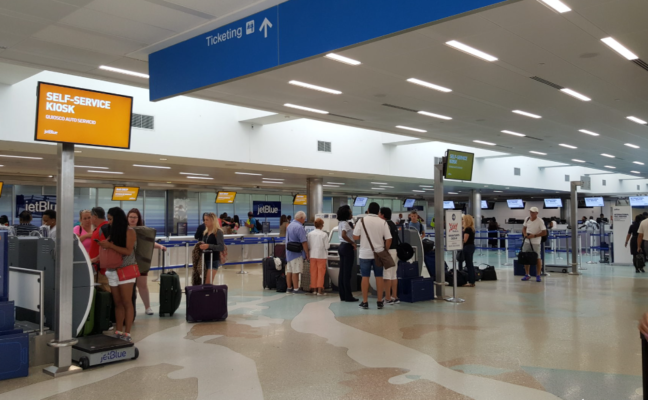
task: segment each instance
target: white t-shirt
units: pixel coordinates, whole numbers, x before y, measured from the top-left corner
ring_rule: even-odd
[[[526,227],[526,234],[536,235],[541,233],[541,232],[547,230],[544,222],[541,218],[537,217],[535,221],[532,221],[530,217],[525,220],[524,227]],[[542,237],[537,237],[529,239],[533,245],[537,245],[541,244]]]
[[[648,241],[648,219],[644,219],[641,223],[638,229],[637,233],[639,234],[643,234],[643,239],[644,241]]]
[[[328,238],[328,234],[319,229],[315,229],[307,234],[308,247],[309,249],[311,259],[328,259],[328,250],[330,247],[329,239]]]
[[[388,224],[376,215],[368,214],[358,221],[352,235],[361,237],[360,245],[359,258],[364,259],[374,259],[374,255],[363,226],[363,220],[375,251],[380,252],[384,250],[384,241],[392,238]]]

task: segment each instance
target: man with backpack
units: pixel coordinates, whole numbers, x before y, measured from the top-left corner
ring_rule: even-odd
[[[543,237],[546,237],[547,233],[546,227],[544,221],[537,216],[539,211],[537,207],[530,207],[530,217],[527,218],[523,226],[523,236],[524,240],[522,250],[522,252],[536,252],[540,251]],[[541,283],[542,263],[541,257],[537,257],[536,281]],[[522,279],[522,281],[526,281],[530,280],[530,265],[525,265],[525,275]]]

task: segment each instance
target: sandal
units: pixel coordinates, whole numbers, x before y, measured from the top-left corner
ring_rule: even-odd
[[[468,283],[463,286],[464,287],[475,287],[475,284]]]

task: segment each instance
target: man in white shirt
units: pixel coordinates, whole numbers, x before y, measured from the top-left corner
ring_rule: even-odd
[[[42,221],[43,225],[48,226],[50,230],[49,231],[49,237],[54,240],[56,240],[56,211],[52,210],[46,210],[43,214]]]
[[[537,217],[539,211],[537,207],[530,207],[530,217],[526,219],[523,228],[523,238],[525,238],[522,250],[524,252],[535,252],[539,254],[541,247],[542,237],[547,235],[546,227],[543,220]],[[537,271],[536,281],[541,283],[542,263],[541,256],[539,256],[537,260],[537,266],[536,273]],[[526,273],[522,281],[526,281],[530,280],[530,265],[524,265]]]
[[[640,223],[637,233],[638,233],[637,244],[637,253],[643,253],[645,259],[646,250],[645,252],[646,246],[646,241],[648,241],[648,217]]]
[[[359,257],[362,280],[362,285],[363,301],[359,306],[364,309],[368,309],[369,277],[370,279],[372,268],[376,279],[376,287],[378,295],[378,299],[382,299],[383,295],[383,268],[375,265],[374,252],[380,252],[391,247],[392,237],[389,228],[386,222],[378,217],[380,209],[379,204],[372,202],[369,206],[367,214],[356,225],[353,232],[354,240],[360,240],[360,246]],[[378,309],[382,309],[384,305],[383,301],[378,301],[377,304]]]

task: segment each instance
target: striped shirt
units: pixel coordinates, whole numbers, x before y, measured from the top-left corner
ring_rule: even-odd
[[[22,224],[15,225],[16,235],[19,236],[29,236],[30,232],[38,230],[38,227],[29,223],[20,223]]]

